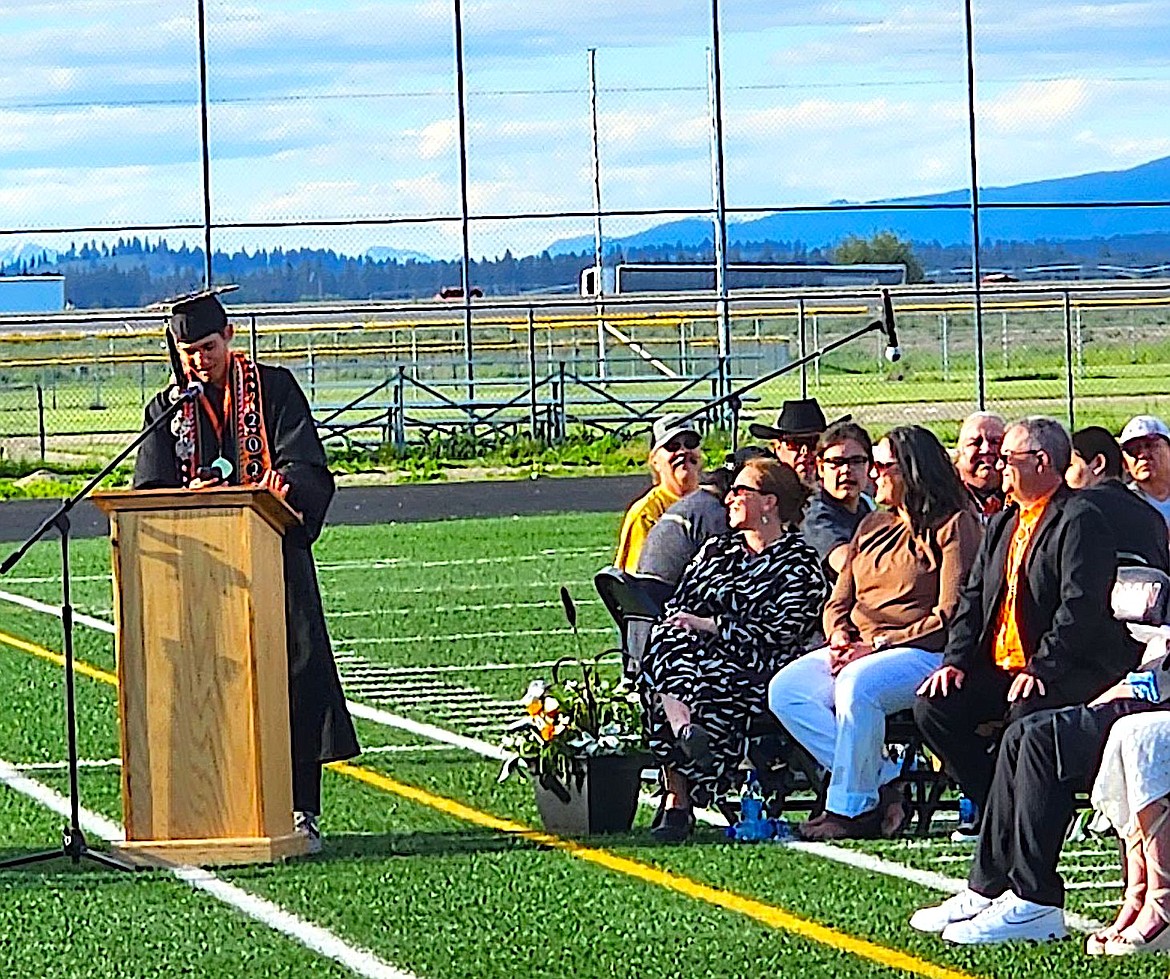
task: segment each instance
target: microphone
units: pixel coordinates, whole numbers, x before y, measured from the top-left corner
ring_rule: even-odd
[[[205,481],[213,485],[225,483],[234,472],[234,468],[229,460],[219,457],[212,462],[210,466],[198,468],[195,473],[195,478]]]
[[[899,361],[902,356],[896,332],[895,316],[889,290],[883,288],[882,293],[883,310],[882,329],[886,336],[887,342],[885,353],[885,358],[891,363]]]

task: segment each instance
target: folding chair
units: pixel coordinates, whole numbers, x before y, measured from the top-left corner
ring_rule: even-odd
[[[595,587],[603,603],[619,629],[623,662],[623,671],[629,678],[636,678],[640,672],[642,660],[648,641],[651,627],[661,615],[662,607],[648,592],[641,579],[617,568],[611,567],[599,571],[594,578]]]

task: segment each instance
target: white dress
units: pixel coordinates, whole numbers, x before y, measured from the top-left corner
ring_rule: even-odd
[[[1170,711],[1159,710],[1128,715],[1117,720],[1111,728],[1091,794],[1092,805],[1104,815],[1123,838],[1138,832],[1137,817],[1139,812],[1151,803],[1170,794]]]

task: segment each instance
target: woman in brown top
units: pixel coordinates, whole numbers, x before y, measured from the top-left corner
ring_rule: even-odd
[[[823,617],[828,646],[808,654],[781,670],[769,684],[769,707],[787,729],[831,775],[824,813],[800,827],[805,839],[863,838],[898,832],[905,819],[898,792],[879,790],[897,778],[898,764],[882,757],[886,716],[913,706],[918,685],[940,664],[948,623],[955,611],[961,586],[979,548],[981,529],[943,446],[931,432],[917,426],[895,428],[874,447],[872,475],[876,484],[875,501],[886,508],[867,516],[858,527]]]

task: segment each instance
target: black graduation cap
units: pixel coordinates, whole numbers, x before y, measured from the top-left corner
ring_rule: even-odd
[[[174,340],[183,343],[195,343],[215,333],[223,333],[228,324],[226,311],[218,296],[222,293],[235,290],[236,285],[218,287],[173,299],[162,304],[166,310],[168,329]]]

